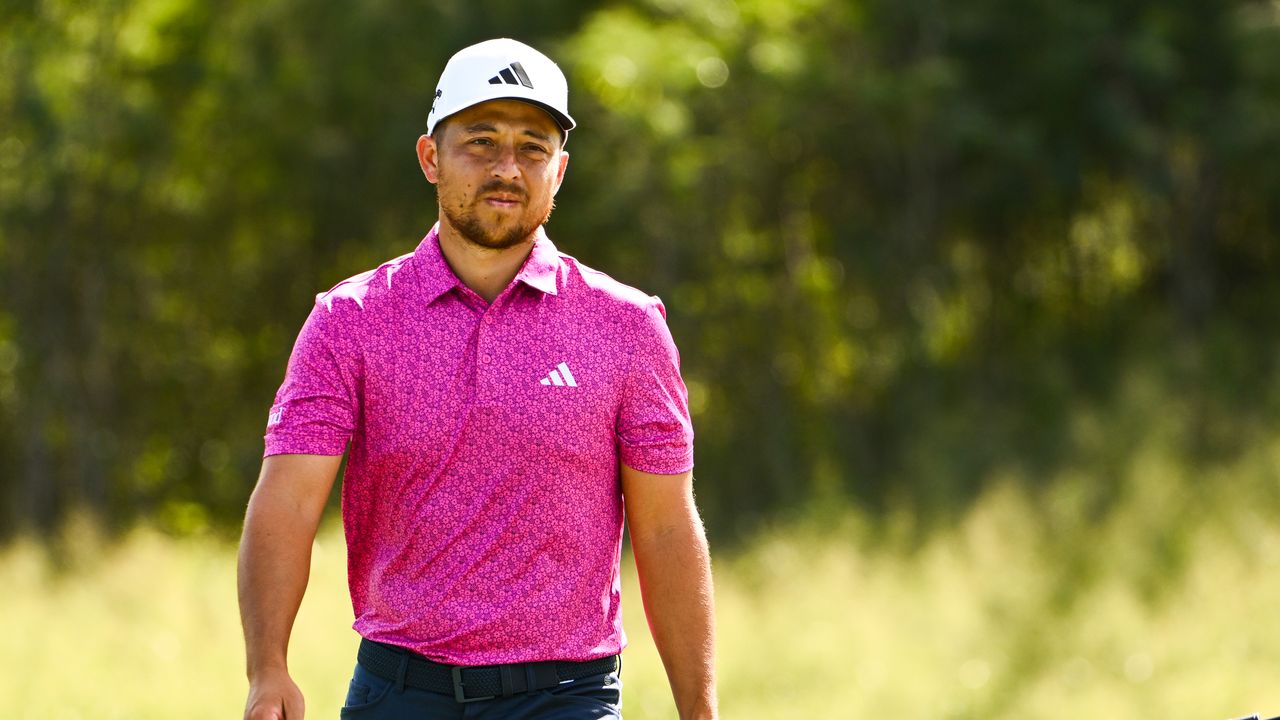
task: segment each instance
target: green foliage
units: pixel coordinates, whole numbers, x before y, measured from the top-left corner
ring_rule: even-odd
[[[1271,264],[1277,218],[1255,214],[1245,231],[1228,208],[1250,196],[1273,208],[1280,185],[1255,179],[1261,165],[1233,154],[1249,121],[1241,104],[1275,94],[1259,37],[1275,37],[1275,22],[1254,6],[1085,3],[777,3],[658,3],[599,12],[571,45],[582,79],[603,114],[577,142],[580,152],[609,159],[586,169],[600,176],[568,188],[571,208],[582,186],[598,207],[601,187],[609,188],[607,232],[594,225],[569,235],[600,240],[599,256],[618,257],[668,288],[698,411],[700,465],[715,478],[699,491],[721,528],[774,509],[849,494],[877,508],[896,498],[927,508],[955,510],[1001,465],[1026,467],[1030,484],[1056,467],[1087,465],[1062,423],[1079,407],[1103,404],[1126,368],[1158,366],[1169,375],[1167,389],[1205,384],[1218,371],[1203,364],[1206,325],[1216,325],[1250,347],[1249,330],[1265,334],[1258,351],[1275,343],[1252,306],[1241,308],[1222,286],[1265,282],[1248,269]],[[1275,376],[1272,362],[1259,362],[1249,370],[1254,383]],[[1271,131],[1252,140],[1272,148],[1280,137]]]
[[[624,4],[526,2],[359,3],[114,0],[11,4],[0,21],[0,387],[1,532],[47,531],[80,506],[121,524],[150,515],[176,532],[236,528],[258,464],[263,417],[312,294],[411,247],[433,220],[434,199],[412,158],[439,69],[454,50],[479,38],[511,34],[544,47],[568,68],[577,120],[570,171],[550,231],[561,247],[623,280],[664,296],[683,355],[698,435],[699,497],[717,538],[737,538],[774,513],[851,502],[878,511],[903,503],[933,518],[954,515],[1006,470],[1034,489],[1059,472],[1086,473],[1109,498],[1107,466],[1124,458],[1145,427],[1100,430],[1109,442],[1091,445],[1072,424],[1091,413],[1114,418],[1126,375],[1153,377],[1148,409],[1174,407],[1188,418],[1174,429],[1188,467],[1241,452],[1256,428],[1280,417],[1273,316],[1280,197],[1280,135],[1280,24],[1272,2],[770,1],[661,0]]]

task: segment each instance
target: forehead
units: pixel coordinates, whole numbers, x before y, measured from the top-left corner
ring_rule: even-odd
[[[500,99],[485,102],[466,108],[450,117],[450,125],[457,128],[464,129],[478,125],[489,125],[497,129],[518,132],[527,131],[541,136],[557,138],[561,135],[560,127],[546,111],[532,104],[515,100]]]

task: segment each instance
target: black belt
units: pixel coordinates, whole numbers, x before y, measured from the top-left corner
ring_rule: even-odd
[[[616,671],[619,663],[616,655],[585,662],[556,661],[484,666],[452,666],[435,662],[404,648],[362,639],[358,652],[358,663],[368,671],[384,679],[419,689],[453,695],[459,703],[487,700],[554,687],[563,682]]]

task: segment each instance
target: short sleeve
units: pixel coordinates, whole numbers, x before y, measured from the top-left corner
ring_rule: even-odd
[[[296,340],[284,378],[268,415],[264,456],[283,454],[342,455],[353,433],[359,413],[357,387],[359,360],[358,351],[353,342],[341,335],[339,321],[324,303],[317,302]]]
[[[658,474],[680,474],[693,468],[693,431],[688,408],[687,390],[680,374],[680,360],[678,351],[666,323],[665,307],[655,296],[646,307],[642,321],[638,323],[630,340],[633,350],[632,361],[625,379],[621,405],[616,426],[621,461],[627,466],[640,471]]]

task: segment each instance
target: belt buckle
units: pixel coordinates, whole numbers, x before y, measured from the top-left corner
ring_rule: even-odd
[[[464,693],[464,685],[462,675],[463,666],[453,666],[451,670],[455,700],[460,704],[495,699],[497,695],[467,698]]]

